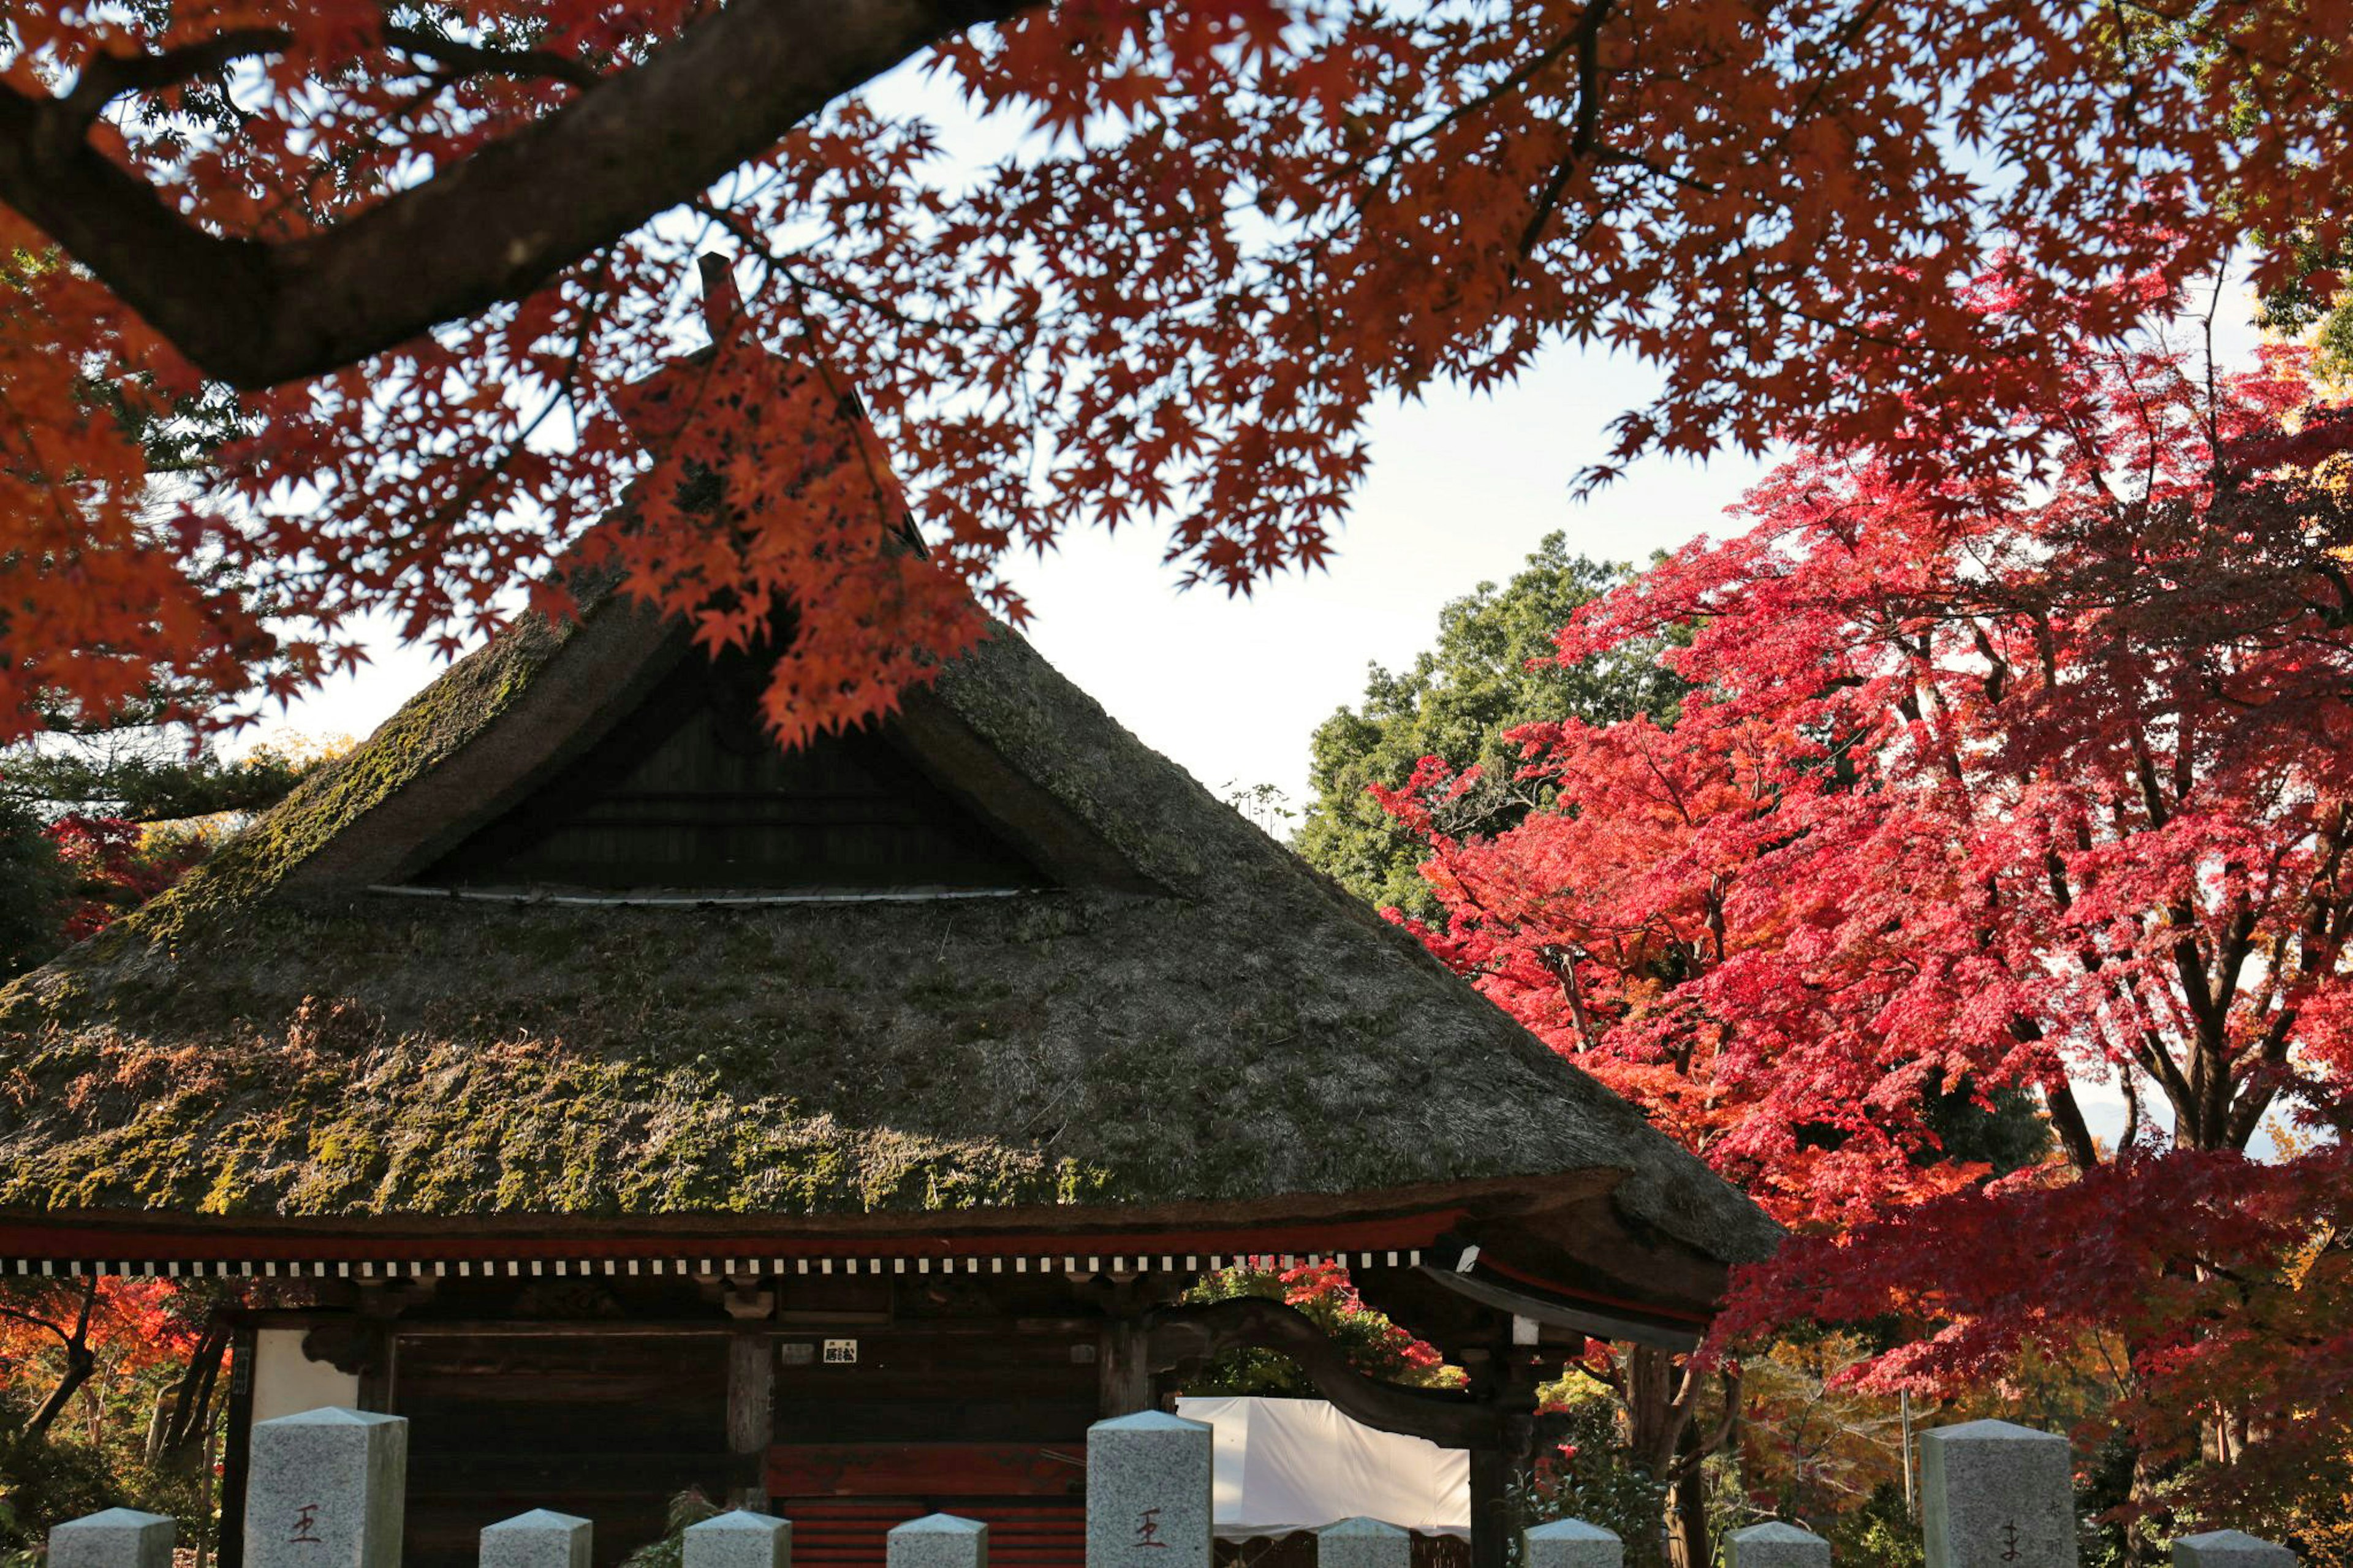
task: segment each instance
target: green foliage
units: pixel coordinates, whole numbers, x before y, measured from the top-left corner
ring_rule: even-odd
[[[1809,1521],[1809,1527],[1832,1542],[1832,1563],[1873,1564],[1875,1568],[1920,1568],[1925,1563],[1925,1539],[1921,1526],[1908,1516],[1900,1484],[1883,1481],[1862,1506]]]
[[[192,755],[174,745],[100,756],[50,751],[16,755],[5,760],[0,788],[18,802],[39,802],[60,807],[91,809],[142,824],[230,813],[256,813],[278,803],[317,764],[266,747],[232,761],[206,749]]]
[[[1926,1118],[1941,1143],[1942,1159],[1989,1164],[1997,1174],[2006,1174],[2042,1163],[2054,1142],[2049,1125],[2033,1096],[2015,1087],[2000,1088],[1980,1105],[1973,1087],[1965,1081],[1944,1092],[1930,1091]]]
[[[2325,380],[2342,384],[2353,382],[2353,288],[2346,287],[2348,275],[2353,275],[2353,249],[2331,250],[2307,241],[2295,245],[2296,276],[2281,289],[2260,297],[2255,321],[2263,330],[2293,340],[2311,333],[2316,372]]]
[[[1576,717],[1600,722],[1644,712],[1669,722],[1681,703],[1682,682],[1656,664],[1656,645],[1634,645],[1568,669],[1528,665],[1553,657],[1555,634],[1578,607],[1633,574],[1630,566],[1569,554],[1562,533],[1548,536],[1505,586],[1486,583],[1441,609],[1437,645],[1400,673],[1372,666],[1361,709],[1341,708],[1314,733],[1310,801],[1295,843],[1300,854],[1362,898],[1425,916],[1435,909],[1417,869],[1427,849],[1366,794],[1368,785],[1401,786],[1425,754],[1483,768],[1483,783],[1458,802],[1445,828],[1457,835],[1504,831],[1552,797],[1549,787],[1515,781],[1519,753],[1503,736],[1519,724]]]
[[[691,1489],[672,1496],[667,1507],[666,1533],[658,1540],[636,1548],[622,1560],[621,1568],[681,1568],[683,1558],[683,1531],[691,1526],[716,1516],[723,1510],[699,1490]]]
[[[2129,1568],[2134,1563],[2155,1560],[2159,1546],[2145,1527],[2109,1517],[2113,1512],[2128,1509],[2134,1500],[2134,1479],[2140,1451],[2121,1429],[2108,1436],[2082,1467],[2078,1476],[2076,1510],[2082,1527],[2079,1554],[2083,1568]]]
[[[175,1519],[180,1546],[215,1538],[218,1497],[206,1498],[196,1450],[151,1458],[148,1443],[159,1400],[185,1374],[187,1361],[178,1353],[125,1354],[123,1343],[100,1347],[99,1366],[42,1433],[26,1429],[32,1409],[58,1383],[63,1358],[45,1351],[25,1355],[23,1342],[11,1346],[0,1391],[0,1568],[12,1568],[8,1554],[38,1550],[55,1524],[111,1507],[126,1506]],[[221,1418],[226,1391],[221,1387],[209,1409],[216,1423]]]
[[[21,804],[0,797],[0,980],[5,980],[45,961],[63,944],[62,924],[69,890],[68,872],[37,815]]]
[[[0,1409],[0,1550],[11,1554],[35,1551],[44,1543],[47,1529],[59,1522],[130,1502],[130,1498],[115,1479],[106,1456],[86,1445],[26,1432],[23,1412]]]
[[[1625,1568],[1669,1568],[1662,1524],[1669,1489],[1626,1457],[1620,1438],[1619,1403],[1601,1387],[1580,1376],[1571,1376],[1546,1392],[1557,1397],[1545,1415],[1546,1442],[1559,1445],[1543,1454],[1530,1474],[1514,1484],[1506,1499],[1514,1521],[1511,1538],[1515,1562],[1521,1531],[1530,1526],[1572,1517],[1615,1531],[1623,1542]]]

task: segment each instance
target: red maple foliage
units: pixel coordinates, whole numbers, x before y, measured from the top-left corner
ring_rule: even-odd
[[[66,941],[80,942],[167,889],[203,855],[206,844],[199,834],[157,835],[151,826],[115,817],[70,813],[60,816],[46,829],[69,879],[69,901],[62,917]]]
[[[11,1280],[0,1299],[0,1396],[11,1396],[34,1431],[44,1430],[93,1376],[156,1370],[184,1364],[207,1335],[204,1323],[191,1319],[192,1301],[178,1281],[104,1278],[81,1280]]]
[[[2346,1136],[2353,1130],[2353,421],[2315,403],[2291,350],[2230,376],[2163,342],[2126,350],[2076,338],[2063,383],[2020,423],[2053,455],[2047,483],[2025,483],[1962,463],[1926,479],[1875,449],[1809,450],[1746,498],[1746,532],[1694,545],[1583,611],[1559,639],[1564,660],[1684,627],[1689,644],[1665,656],[1694,687],[1674,723],[1535,726],[1522,732],[1529,771],[1560,784],[1558,805],[1488,841],[1432,840],[1431,877],[1448,916],[1425,940],[1504,1005],[1750,1190],[1800,1236],[1774,1268],[1749,1279],[1726,1331],[1903,1313],[1921,1332],[1862,1373],[1877,1384],[1958,1389],[2100,1329],[2126,1337],[2140,1440],[2177,1451],[2205,1429],[2216,1454],[2270,1451],[2353,1396],[2353,1321],[2344,1313]],[[1930,1094],[2012,1086],[2040,1097],[2063,1158],[1996,1181],[1987,1166],[1941,1159]],[[2096,1140],[2076,1096],[2083,1084],[2114,1085],[2126,1113],[2113,1146]],[[1461,784],[1433,760],[1390,805],[1427,832],[1433,796]],[[2257,1159],[2272,1118],[2295,1128],[2295,1154]]]
[[[1955,444],[2015,461],[2034,446],[2007,416],[2052,394],[2063,325],[2110,332],[2169,307],[2175,282],[2216,268],[2248,226],[2329,246],[2343,237],[2353,0],[2096,6],[1945,0],[1250,0],[763,4],[289,0],[120,7],[24,0],[0,45],[0,741],[57,698],[101,712],[161,683],[190,702],[290,693],[358,658],[353,617],[389,610],[406,636],[451,647],[530,602],[562,608],[555,562],[628,494],[641,515],[593,547],[718,642],[741,637],[764,606],[790,605],[802,634],[770,707],[786,739],[874,710],[982,629],[952,607],[965,588],[1018,619],[1006,557],[1083,526],[1160,528],[1185,578],[1242,591],[1272,570],[1319,563],[1366,464],[1367,411],[1445,379],[1492,386],[1558,343],[1627,349],[1661,371],[1657,400],[1623,416],[1597,479],[1645,451],[1868,440],[1915,477]],[[699,363],[692,450],[643,449],[622,416],[631,385],[700,341],[681,287],[691,254],[717,241],[741,255],[746,291],[731,351]],[[1031,132],[976,168],[924,120],[849,96],[871,76],[927,48],[934,89]],[[934,553],[893,552],[893,491],[835,428],[852,386],[885,442]],[[181,496],[156,500],[149,457],[182,437],[196,407],[233,426]],[[2000,237],[2008,310],[1981,311],[1969,287]],[[680,504],[676,481],[718,474],[725,506]],[[2158,268],[2148,291],[2103,287]]]

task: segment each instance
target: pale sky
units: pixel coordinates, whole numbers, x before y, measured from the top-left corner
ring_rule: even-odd
[[[1765,471],[1761,464],[1724,454],[1701,466],[1657,458],[1637,465],[1599,495],[1578,503],[1569,497],[1574,475],[1606,454],[1608,420],[1650,401],[1654,377],[1627,356],[1558,349],[1517,384],[1488,396],[1434,387],[1424,403],[1383,409],[1371,424],[1375,468],[1352,509],[1329,571],[1283,576],[1235,601],[1212,589],[1179,594],[1159,559],[1165,540],[1146,529],[1068,537],[1050,559],[1014,561],[1007,570],[1037,615],[1027,633],[1044,655],[1142,738],[1218,791],[1272,784],[1296,806],[1304,803],[1310,732],[1337,707],[1359,700],[1368,663],[1400,666],[1432,641],[1440,606],[1484,581],[1507,579],[1549,531],[1566,531],[1573,552],[1635,562],[1704,532],[1725,532],[1722,511]],[[364,735],[442,667],[427,653],[397,647],[385,627],[369,640],[373,665],[263,722],[315,735]],[[1024,145],[1026,127],[1008,115],[980,120],[911,64],[881,79],[867,95],[884,114],[922,113],[940,129],[939,178],[968,177]],[[2254,343],[2245,308],[2224,304],[2226,362],[2243,361]]]
[[[1440,605],[1485,580],[1509,577],[1548,531],[1567,530],[1573,548],[1598,558],[1637,559],[1720,526],[1718,513],[1763,471],[1732,458],[1701,468],[1660,460],[1639,465],[1601,497],[1579,505],[1568,498],[1573,475],[1607,451],[1606,421],[1649,400],[1652,376],[1623,357],[1559,352],[1520,384],[1491,397],[1435,388],[1425,404],[1386,410],[1373,423],[1374,471],[1357,499],[1330,571],[1281,578],[1234,602],[1214,589],[1178,594],[1159,559],[1165,540],[1146,530],[1067,538],[1052,558],[1012,562],[1007,571],[1036,612],[1028,634],[1044,655],[1145,740],[1216,790],[1273,784],[1296,805],[1304,798],[1310,731],[1337,707],[1360,699],[1367,663],[1403,664],[1431,639]],[[284,727],[316,735],[364,735],[442,667],[427,654],[396,646],[387,626],[368,641],[373,666],[356,677],[335,680],[282,717],[266,716],[261,735]],[[920,112],[939,126],[944,153],[934,175],[965,178],[1023,145],[1024,128],[1005,116],[982,121],[911,67],[881,79],[869,95],[883,113]]]
[[[1424,404],[1388,410],[1374,424],[1375,465],[1326,571],[1282,575],[1243,600],[1208,588],[1179,593],[1159,559],[1165,540],[1145,529],[1071,537],[1049,559],[1018,561],[1008,570],[1037,615],[1029,634],[1046,657],[1145,740],[1215,789],[1271,782],[1297,803],[1304,795],[1309,732],[1338,706],[1360,699],[1368,661],[1401,665],[1431,641],[1440,605],[1485,580],[1508,578],[1548,531],[1566,530],[1573,548],[1598,557],[1641,559],[1703,531],[1723,531],[1719,513],[1762,469],[1729,458],[1704,467],[1656,459],[1639,466],[1596,499],[1573,502],[1568,489],[1577,468],[1603,454],[1606,419],[1641,399],[1649,377],[1596,356],[1557,354],[1529,380],[1493,397],[1440,392]],[[422,650],[400,647],[385,634],[370,640],[371,667],[329,685],[262,729],[363,736],[444,667]]]
[[[1384,409],[1372,422],[1373,471],[1352,509],[1329,570],[1279,577],[1242,600],[1206,588],[1179,593],[1160,560],[1165,539],[1145,528],[1070,536],[1048,560],[1018,560],[1008,570],[1037,616],[1028,633],[1045,656],[1145,741],[1216,790],[1272,783],[1296,805],[1304,799],[1310,732],[1338,706],[1360,700],[1368,662],[1399,666],[1432,642],[1440,606],[1484,581],[1507,579],[1549,531],[1565,531],[1572,549],[1598,558],[1633,559],[1732,527],[1722,513],[1765,469],[1731,453],[1700,465],[1659,458],[1641,462],[1595,498],[1571,500],[1573,476],[1606,451],[1608,419],[1645,401],[1652,382],[1642,367],[1599,353],[1556,350],[1521,383],[1491,395],[1435,389],[1425,402]],[[262,729],[364,736],[443,667],[424,651],[399,647],[386,635],[371,642],[372,666],[356,676],[337,679]],[[2255,340],[2244,309],[2226,300],[2218,327],[2226,366],[2248,363]]]

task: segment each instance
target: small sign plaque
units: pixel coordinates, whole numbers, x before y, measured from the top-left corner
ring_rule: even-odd
[[[859,1344],[855,1339],[828,1339],[824,1342],[823,1355],[824,1362],[828,1364],[855,1364],[859,1358]]]

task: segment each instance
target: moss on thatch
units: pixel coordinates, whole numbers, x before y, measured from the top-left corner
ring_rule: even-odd
[[[280,805],[237,835],[170,892],[115,926],[109,948],[132,941],[149,941],[214,911],[233,915],[275,889],[286,876],[372,810],[472,741],[531,687],[532,679],[577,628],[531,616],[491,644],[461,660],[398,710],[364,744],[320,767]]]
[[[943,672],[939,698],[1020,773],[1046,790],[1163,891],[1059,890],[987,900],[693,909],[501,904],[385,895],[303,872],[409,785],[487,736],[566,640],[540,626],[465,661],[173,893],[0,996],[0,1207],[17,1213],[162,1209],[225,1216],[907,1215],[1040,1205],[1205,1205],[1613,1171],[1625,1226],[1726,1261],[1761,1256],[1775,1232],[1753,1206],[1390,928],[1130,736],[1008,633]]]

